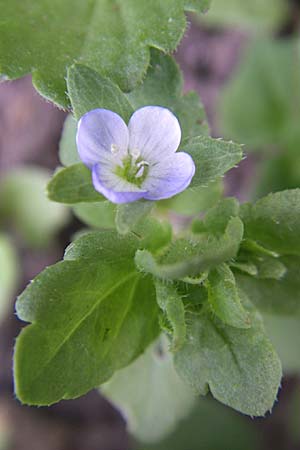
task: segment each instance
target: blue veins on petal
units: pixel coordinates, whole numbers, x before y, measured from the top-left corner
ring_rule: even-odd
[[[179,146],[181,138],[181,129],[177,118],[166,108],[155,106],[147,106],[137,110],[131,117],[128,126],[119,115],[111,111],[103,109],[97,109],[90,111],[83,116],[78,123],[77,140],[78,151],[81,159],[86,166],[92,170],[92,179],[95,189],[102,194],[113,203],[129,203],[140,199],[157,200],[168,198],[181,192],[188,187],[195,173],[195,165],[190,155],[184,152],[176,152]]]

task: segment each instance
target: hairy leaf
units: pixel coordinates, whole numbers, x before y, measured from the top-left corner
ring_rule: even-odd
[[[294,189],[271,194],[259,200],[254,205],[244,204],[241,208],[241,215],[245,228],[245,237],[256,241],[261,245],[272,251],[282,254],[287,254],[300,255],[300,189]]]
[[[214,313],[216,314],[221,321],[228,325],[239,328],[249,328],[251,325],[250,317],[248,313],[242,305],[234,276],[228,266],[223,263],[210,272],[208,278],[208,282],[206,283],[208,290],[208,300]]]
[[[183,238],[173,241],[167,249],[162,254],[155,258],[151,253],[145,250],[139,250],[136,255],[135,259],[136,263],[140,270],[154,275],[159,278],[166,279],[179,279],[188,276],[198,275],[200,272],[205,271],[218,265],[236,256],[243,236],[243,225],[239,218],[235,217],[230,220],[223,235],[217,237],[211,234],[203,236],[197,241],[193,241]]]
[[[73,243],[66,252],[65,260],[44,270],[27,288],[19,298],[17,304],[17,311],[19,318],[32,324],[23,329],[16,343],[14,368],[16,392],[18,397],[23,403],[39,405],[48,405],[63,399],[78,397],[94,387],[108,380],[115,371],[127,365],[139,355],[158,334],[157,311],[154,286],[150,278],[140,276],[135,270],[133,257],[138,244],[134,238],[121,239],[115,232],[96,232],[86,234]]]
[[[182,145],[182,149],[191,155],[196,165],[196,173],[192,181],[190,186],[204,186],[222,176],[230,169],[234,167],[241,161],[243,154],[241,145],[205,136],[198,136],[191,139]]]
[[[154,202],[141,200],[136,202],[121,204],[117,206],[116,221],[116,227],[118,232],[125,235],[135,228],[136,225],[149,214],[151,210],[154,206]]]
[[[97,108],[101,108],[111,110],[119,114],[127,123],[134,110],[128,101],[125,94],[121,91],[119,87],[110,80],[102,76],[97,72],[83,65],[75,64],[68,71],[67,83],[68,91],[72,106],[74,115],[78,119],[87,112]]]
[[[209,389],[214,397],[221,402],[245,414],[253,416],[264,416],[273,406],[280,383],[282,374],[280,361],[264,331],[260,316],[254,310],[251,314],[253,327],[246,329],[239,329],[223,324],[203,311],[200,315],[190,314],[188,320],[187,340],[185,346],[175,354],[175,367],[181,378],[201,394],[206,394]]]
[[[296,256],[286,256],[278,259],[278,262],[284,266],[285,272],[279,279],[271,278],[259,278],[236,272],[235,276],[238,286],[247,294],[249,298],[257,307],[260,311],[272,314],[289,315],[300,315],[300,258]]]
[[[149,62],[149,47],[153,46],[169,52],[175,49],[184,31],[186,24],[184,10],[192,9],[200,11],[207,8],[207,0],[199,0],[191,2],[184,0],[154,0],[150,3],[145,0],[72,0],[41,0],[37,2],[12,0],[8,2],[2,0],[0,5],[3,19],[0,25],[0,73],[9,78],[17,78],[32,72],[34,85],[42,95],[63,107],[67,106],[65,79],[68,67],[77,61],[90,67],[113,80],[124,90],[131,90],[142,78]]]
[[[51,180],[47,187],[48,196],[50,200],[61,203],[72,204],[83,202],[92,202],[103,201],[104,197],[94,189],[94,187],[92,183],[91,172],[84,164],[78,163],[58,171]]]
[[[161,309],[165,315],[166,319],[169,323],[171,327],[172,331],[172,342],[170,350],[172,351],[176,351],[184,344],[186,336],[185,311],[182,299],[178,291],[174,285],[164,283],[160,280],[156,280],[155,284],[156,288],[156,296],[158,304]]]
[[[201,103],[198,94],[194,92],[189,92],[183,96],[183,81],[181,73],[174,59],[170,56],[164,54],[152,48],[151,55],[151,62],[146,76],[142,84],[128,94],[128,98],[133,108],[135,109],[152,104],[169,108],[179,119],[182,131],[183,143],[187,139],[208,133],[208,126],[206,120],[206,116],[203,105]]]

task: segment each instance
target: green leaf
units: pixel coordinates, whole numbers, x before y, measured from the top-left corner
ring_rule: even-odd
[[[259,278],[262,278],[280,280],[285,274],[287,270],[284,264],[276,258],[272,257],[264,256],[266,257],[260,257],[255,260],[257,269],[257,274],[255,275]]]
[[[300,255],[300,189],[294,189],[267,195],[253,205],[245,204],[241,207],[241,217],[244,223],[245,229],[245,237],[257,241],[260,245],[280,254],[287,254]]]
[[[119,114],[127,123],[134,110],[127,99],[125,95],[118,86],[108,79],[102,76],[97,72],[83,65],[75,64],[68,71],[67,83],[68,91],[75,117],[78,119],[87,112],[100,107],[104,109],[111,110]]]
[[[241,304],[240,296],[236,284],[234,276],[228,266],[223,263],[209,273],[208,280],[206,283],[208,290],[208,300],[213,311],[221,321],[228,325],[239,328],[249,328],[251,325],[250,317],[248,313]]]
[[[280,361],[264,331],[261,318],[255,311],[251,312],[252,327],[248,329],[239,329],[223,324],[204,311],[199,314],[190,314],[187,318],[188,328],[186,345],[175,354],[175,368],[185,382],[202,394],[206,394],[208,389],[217,400],[245,414],[253,416],[263,416],[271,409],[276,398],[282,375]]]
[[[73,211],[76,217],[89,226],[95,228],[109,228],[114,229],[115,225],[116,205],[108,201],[92,203],[94,202],[86,203],[80,203],[73,206]]]
[[[236,256],[243,236],[243,225],[239,218],[235,217],[230,220],[227,226],[224,234],[219,237],[212,235],[206,235],[196,241],[182,238],[174,241],[159,255],[155,258],[149,251],[143,250],[139,250],[136,254],[135,260],[138,267],[143,272],[150,273],[159,278],[166,279],[180,279],[186,276],[198,275],[202,272],[214,267]]]
[[[158,335],[157,310],[154,285],[150,277],[140,276],[135,270],[133,258],[138,242],[133,238],[121,239],[115,232],[96,232],[86,234],[73,243],[66,251],[65,260],[46,269],[31,283],[19,298],[17,304],[17,312],[20,319],[33,324],[23,329],[16,343],[14,368],[16,392],[19,399],[25,404],[48,405],[63,399],[78,397],[93,388],[108,380],[115,371],[130,364]]]
[[[239,215],[239,205],[238,201],[234,198],[223,198],[214,206],[207,211],[205,216],[203,220],[195,220],[192,225],[192,229],[194,233],[208,232],[221,233],[223,234],[230,219]]]
[[[300,67],[298,41],[289,39],[258,39],[246,51],[241,62],[240,67],[224,92],[221,107],[221,127],[224,135],[243,143],[254,149],[272,145],[277,148],[289,142],[299,141],[299,137]]]
[[[150,5],[146,0],[117,0],[113,1],[103,0],[75,0],[55,1],[42,0],[38,2],[13,0],[9,2],[2,1],[1,7],[2,17],[7,18],[0,23],[0,73],[11,79],[23,76],[32,72],[34,85],[42,95],[63,107],[67,106],[65,79],[67,70],[74,62],[79,61],[111,79],[125,91],[131,90],[142,78],[149,62],[149,47],[154,46],[166,52],[172,52],[177,46],[186,26],[184,11],[192,8],[200,12],[207,8],[207,0],[201,0],[190,2],[183,0],[153,0]]]
[[[169,108],[179,119],[182,130],[183,140],[201,134],[207,134],[208,130],[204,109],[197,94],[192,92],[182,96],[183,83],[180,71],[173,58],[153,49],[151,53],[151,63],[143,83],[126,96],[116,84],[87,67],[76,64],[69,69],[67,82],[69,94],[75,115],[78,119],[85,113],[96,108],[103,108],[115,111],[127,122],[134,111],[139,108],[152,104]]]
[[[250,275],[254,276],[258,274],[258,270],[256,265],[252,262],[246,261],[231,261],[230,263],[230,267],[234,269],[236,269],[249,275]]]
[[[282,263],[286,270],[284,274],[277,280],[274,276],[270,279],[253,277],[237,272],[234,274],[239,288],[245,292],[251,301],[255,304],[257,308],[263,312],[271,314],[290,315],[300,315],[300,258],[295,256],[286,256],[278,259],[278,262]]]
[[[164,436],[174,430],[177,423],[191,411],[195,401],[194,393],[180,379],[174,369],[171,355],[166,351],[164,342],[158,342],[152,346],[132,364],[116,373],[109,382],[101,386],[101,392],[126,416],[128,429],[134,436],[144,442],[153,442],[161,440]]]
[[[116,221],[116,227],[118,232],[123,235],[127,234],[134,229],[137,224],[148,215],[154,206],[154,202],[141,200],[136,202],[121,204],[117,206]]]
[[[59,145],[59,158],[62,165],[67,166],[73,165],[81,162],[78,152],[76,142],[77,122],[70,113],[66,119],[64,123],[62,134]]]
[[[137,224],[132,232],[135,236],[139,238],[139,247],[145,249],[155,252],[161,249],[170,243],[172,236],[172,229],[171,224],[167,221],[160,221],[153,217],[147,217],[146,219]]]
[[[45,192],[47,184],[50,178],[50,173],[41,167],[27,166],[10,171],[6,176],[2,177],[0,184],[0,217],[4,220],[12,221],[13,226],[25,241],[27,245],[34,247],[45,247],[50,243],[54,236],[69,220],[69,211],[64,206],[53,203],[48,200]]]
[[[9,303],[12,299],[12,295],[17,288],[17,284],[19,279],[19,272],[20,270],[18,261],[16,251],[9,237],[2,233],[0,235],[0,321],[4,318],[8,308]]]
[[[265,32],[281,26],[287,19],[287,14],[288,10],[287,6],[283,0],[253,0],[250,2],[246,2],[243,0],[227,0],[225,3],[224,0],[213,0],[211,8],[203,20],[207,23],[213,25],[213,26],[238,27],[242,29],[248,28],[257,32]]]
[[[203,187],[191,188],[187,189],[181,193],[169,199],[163,200],[158,203],[159,208],[170,209],[178,214],[185,215],[189,216],[197,214],[210,208],[218,201],[222,194],[223,186],[220,180],[210,183],[207,187]]]
[[[196,166],[196,172],[190,186],[206,186],[209,182],[214,181],[226,173],[230,169],[236,166],[236,164],[240,162],[243,156],[241,145],[230,142],[226,142],[220,139],[216,139],[205,136],[197,136],[186,142],[182,147],[182,149],[191,155]]]
[[[182,136],[183,140],[196,136],[209,133],[204,108],[200,101],[198,94],[192,91],[182,96],[183,88],[183,79],[180,71],[174,59],[170,56],[164,54],[156,49],[151,49],[151,63],[143,83],[131,92],[127,96],[134,110],[149,105],[156,105],[169,108],[179,119],[182,131]]]
[[[171,345],[170,350],[174,352],[181,348],[185,341],[186,335],[185,312],[184,305],[182,299],[175,286],[171,284],[166,284],[159,280],[155,280],[156,292],[156,298],[159,306],[165,315],[166,319],[170,324],[172,331],[172,341]]]
[[[49,199],[56,202],[68,204],[73,204],[83,202],[92,202],[103,201],[104,197],[95,190],[92,181],[91,171],[83,164],[79,163],[60,170],[56,173],[47,186],[47,190]]]

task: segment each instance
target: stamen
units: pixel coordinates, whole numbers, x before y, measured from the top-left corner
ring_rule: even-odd
[[[136,178],[139,178],[143,176],[145,171],[145,167],[148,167],[149,165],[149,163],[148,162],[143,160],[136,164],[136,168],[138,169],[135,175]]]
[[[138,168],[142,166],[149,166],[149,163],[146,161],[143,160],[141,161],[140,162],[136,164],[137,169]]]
[[[134,161],[135,161],[139,158],[141,154],[139,150],[137,149],[131,149],[130,151],[130,155],[131,155]]]
[[[145,168],[145,166],[141,166],[135,175],[136,178],[139,178],[143,176]]]

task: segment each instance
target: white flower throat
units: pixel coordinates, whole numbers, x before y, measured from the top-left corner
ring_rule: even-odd
[[[116,168],[116,174],[121,177],[134,184],[139,185],[143,182],[147,175],[148,171],[149,163],[142,159],[140,150],[136,148],[132,149],[128,149],[127,155],[120,160],[121,164],[122,165],[118,164]],[[120,151],[116,144],[111,144],[111,153],[116,156],[119,156]]]

